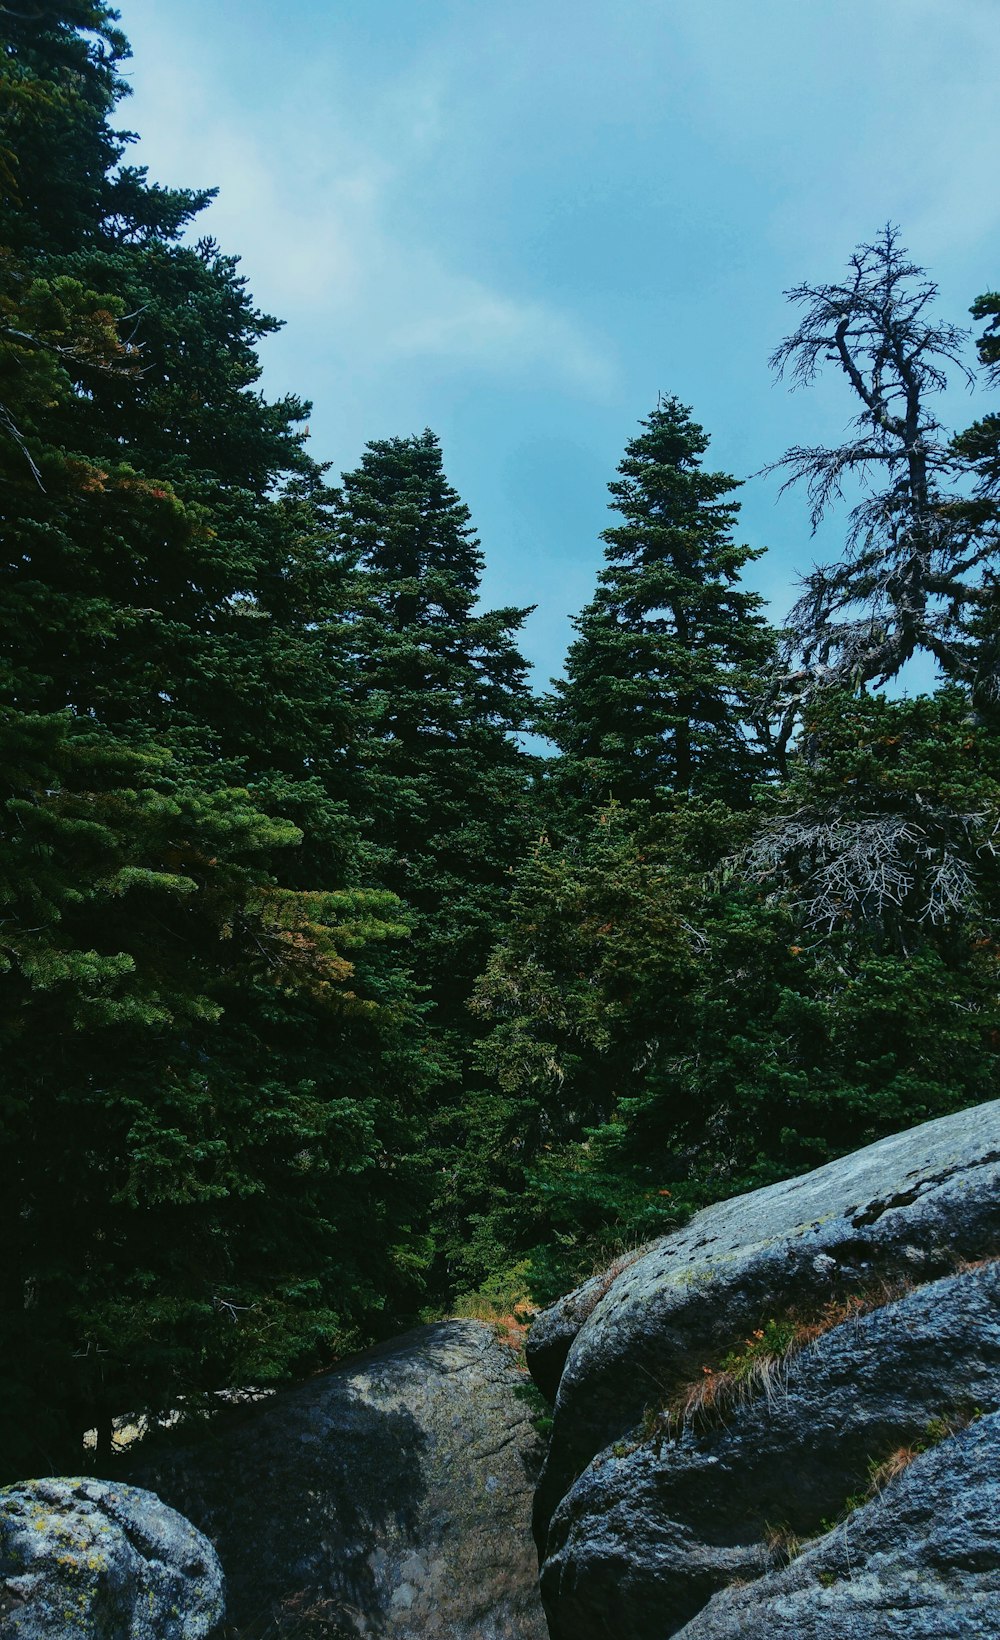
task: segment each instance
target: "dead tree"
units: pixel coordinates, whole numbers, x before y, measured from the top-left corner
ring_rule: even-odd
[[[919,649],[931,652],[947,677],[961,678],[967,666],[967,647],[962,641],[962,616],[999,549],[995,531],[983,533],[962,503],[961,479],[967,471],[929,401],[947,385],[949,367],[957,368],[971,386],[974,378],[963,357],[968,333],[931,316],[937,287],[910,258],[889,225],[875,243],[858,246],[842,284],[799,285],[786,294],[804,313],[796,330],[774,351],[772,367],[795,386],[809,385],[828,362],[836,365],[847,379],[857,407],[846,442],[834,447],[794,447],[769,469],[786,473],[785,486],[806,483],[814,528],[848,487],[864,492],[851,512],[845,552],[838,562],[813,568],[792,611],[775,695],[778,711],[777,749],[783,753],[802,704],[818,686],[888,682]]]
[[[944,926],[975,914],[979,907],[979,873],[985,857],[994,858],[1000,850],[1000,817],[992,810],[955,813],[918,795],[904,812],[847,814],[805,806],[767,822],[741,859],[742,870],[749,879],[792,905],[801,919],[804,938],[827,935],[846,926],[876,925],[893,933],[902,950],[923,929]]]

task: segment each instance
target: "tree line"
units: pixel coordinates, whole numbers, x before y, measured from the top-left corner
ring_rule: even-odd
[[[792,450],[775,464],[809,489],[816,519],[847,492],[853,506],[841,560],[812,570],[786,627],[776,630],[741,577],[754,552],[738,543],[738,480],[706,466],[707,434],[677,399],[662,395],[624,450],[596,593],[577,619],[564,678],[537,699],[517,643],[528,609],[481,609],[482,548],[432,432],[370,442],[357,469],[334,481],[305,443],[306,403],[261,394],[257,345],[278,323],[256,308],[237,260],[194,227],[211,194],[152,183],[115,124],[129,46],[105,0],[27,0],[0,8],[0,499],[4,544],[0,606],[0,1223],[0,1464],[4,1477],[80,1468],[82,1431],[98,1430],[94,1463],[107,1462],[115,1414],[189,1406],[225,1387],[276,1382],[471,1294],[498,1306],[550,1298],[603,1255],[669,1228],[700,1203],[808,1167],[873,1137],[995,1093],[998,1067],[998,415],[949,433],[933,409],[950,370],[969,371],[964,333],[936,318],[934,286],[890,230],[856,252],[841,282],[791,291],[800,319],[774,363],[804,385],[821,370],[839,371],[856,419],[842,446]],[[985,378],[1000,369],[1000,296],[974,305]],[[933,656],[941,684],[909,699],[885,690],[918,652]],[[546,758],[524,750],[525,729],[552,742]]]

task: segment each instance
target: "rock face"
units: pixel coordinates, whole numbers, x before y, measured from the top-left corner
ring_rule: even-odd
[[[535,1316],[526,1343],[526,1357],[532,1378],[543,1395],[550,1401],[554,1400],[572,1343],[588,1318],[619,1276],[638,1261],[650,1249],[650,1245],[620,1257],[606,1269],[596,1274],[574,1291],[564,1296]]]
[[[602,1289],[592,1284],[541,1319],[542,1382],[578,1317],[556,1398],[553,1440],[535,1509],[544,1596],[553,1640],[645,1640],[677,1634],[732,1580],[761,1579],[780,1563],[782,1538],[813,1536],[868,1484],[869,1469],[897,1448],[927,1444],[927,1430],[957,1429],[963,1418],[1000,1409],[1000,1313],[997,1266],[983,1262],[1000,1253],[1000,1102],[900,1134],[807,1176],[708,1208],[678,1233],[662,1239]],[[723,1415],[668,1425],[657,1415],[773,1317],[823,1322],[827,1329],[739,1395]],[[960,1632],[946,1626],[906,1631],[951,1636]]]
[[[45,1479],[18,1484],[0,1491],[0,1635],[3,1640],[210,1640],[219,1633],[225,1607],[221,1566],[212,1546],[184,1519],[150,1493],[125,1485],[90,1479]]]
[[[1000,1264],[991,1265],[917,1289],[899,1301],[833,1328],[775,1372],[764,1390],[711,1427],[685,1427],[676,1439],[645,1438],[633,1449],[604,1455],[589,1466],[557,1511],[549,1532],[543,1586],[555,1640],[593,1634],[627,1637],[673,1633],[697,1614],[712,1594],[734,1579],[757,1578],[774,1566],[782,1541],[808,1539],[869,1484],[871,1466],[962,1422],[974,1412],[1000,1410]],[[993,1547],[1000,1557],[1000,1518]]]
[[[531,1503],[541,1448],[513,1355],[483,1322],[453,1321],[418,1329],[271,1400],[226,1416],[198,1446],[165,1451],[132,1467],[134,1473],[189,1517],[216,1542],[227,1576],[230,1619],[238,1631],[283,1614],[294,1633],[462,1640],[546,1640],[530,1526]]]
[[[992,1640],[1000,1631],[1000,1553],[998,1549],[1000,1506],[1000,1418],[995,1413],[915,1460],[892,1487],[797,1556],[786,1570],[714,1596],[698,1617],[680,1631],[681,1640],[884,1640]]]
[[[575,1338],[599,1302],[608,1292],[619,1271],[596,1274],[578,1288],[535,1316],[526,1342],[526,1357],[533,1380],[548,1400],[554,1401],[569,1351]]]

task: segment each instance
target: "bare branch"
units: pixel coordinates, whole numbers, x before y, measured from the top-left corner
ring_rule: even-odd
[[[31,453],[24,436],[15,423],[6,406],[0,402],[0,428],[6,431],[8,435],[20,450],[38,486],[44,492],[44,485],[42,481],[41,473]]]
[[[873,814],[856,819],[832,818],[807,809],[779,818],[764,828],[743,857],[741,866],[753,881],[794,902],[808,930],[830,930],[847,923],[884,922],[905,915],[907,920],[939,926],[967,916],[977,904],[976,856],[997,854],[1000,818],[988,813],[953,813],[928,809],[920,818],[901,814]]]
[[[1000,547],[995,529],[983,537],[952,485],[969,468],[956,454],[928,399],[947,385],[949,370],[957,368],[969,383],[974,377],[963,356],[968,332],[928,317],[938,288],[908,256],[891,224],[874,243],[859,246],[850,259],[847,277],[838,284],[800,285],[786,294],[803,312],[796,330],[775,349],[771,364],[796,387],[810,383],[827,363],[835,363],[848,381],[857,409],[848,439],[836,447],[795,446],[764,471],[783,474],[782,489],[805,483],[813,531],[845,494],[848,484],[867,490],[849,512],[844,554],[837,563],[814,567],[789,618],[789,635],[772,693],[778,714],[793,713],[816,687],[888,681],[919,648],[929,650],[953,677],[968,671],[968,658],[948,637]]]

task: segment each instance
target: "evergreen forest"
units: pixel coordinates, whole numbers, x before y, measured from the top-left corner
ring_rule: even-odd
[[[222,1389],[279,1384],[425,1317],[537,1306],[711,1201],[805,1170],[895,1130],[1000,1094],[1000,412],[954,429],[936,411],[948,379],[1000,384],[1000,294],[970,292],[971,333],[942,315],[934,284],[890,225],[852,253],[827,284],[794,288],[774,370],[805,390],[819,374],[837,382],[850,426],[839,446],[774,452],[774,470],[807,492],[815,520],[848,515],[839,558],[816,566],[803,540],[801,598],[781,626],[746,582],[737,478],[713,467],[708,433],[668,384],[623,432],[600,573],[557,682],[536,696],[518,643],[528,608],[482,608],[483,548],[433,432],[370,439],[357,469],[337,477],[309,450],[306,402],[261,394],[258,345],[279,322],[257,308],[237,257],[198,230],[210,193],[160,185],[134,164],[118,122],[129,46],[106,0],[38,0],[0,7],[0,803],[0,1480],[106,1462],[116,1417],[196,1406]],[[908,663],[932,661],[934,689],[907,690]]]

